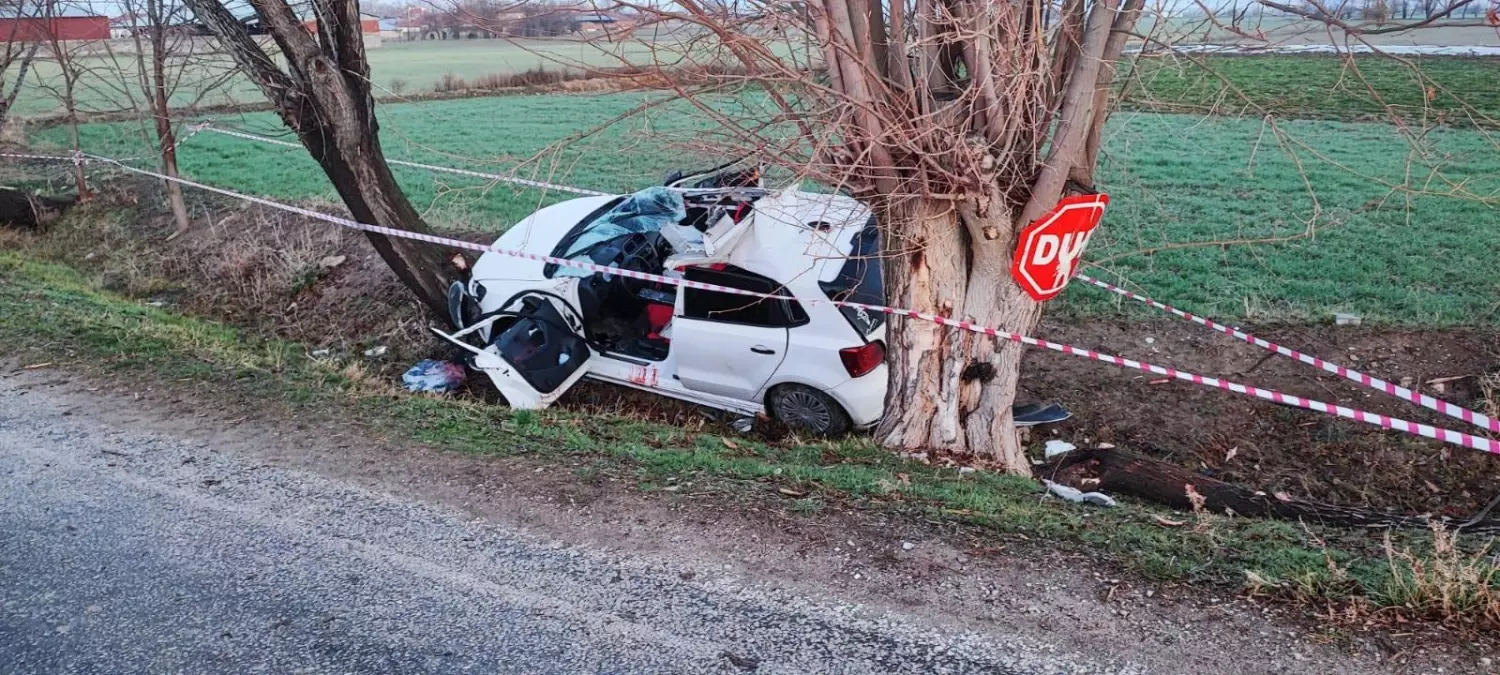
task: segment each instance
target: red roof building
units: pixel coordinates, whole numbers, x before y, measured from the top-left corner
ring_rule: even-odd
[[[16,18],[0,18],[0,42],[48,42],[53,40],[66,41],[95,40],[106,40],[110,38],[110,20],[103,16],[67,16],[65,17],[35,18],[30,17]]]

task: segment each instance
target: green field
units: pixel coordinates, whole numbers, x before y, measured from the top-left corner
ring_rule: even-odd
[[[1363,119],[1386,114],[1382,104],[1390,104],[1405,118],[1472,126],[1474,116],[1500,117],[1500,60],[1457,57],[1419,57],[1400,61],[1368,55],[1344,58],[1318,55],[1261,55],[1257,56],[1151,57],[1128,61],[1121,84],[1128,108],[1170,111],[1215,111],[1260,116],[1265,109],[1287,118]],[[557,38],[543,39],[389,42],[368,51],[376,97],[388,98],[430,92],[448,75],[473,83],[486,75],[507,75],[539,68],[558,70],[650,63],[655,58],[667,63],[676,58],[671,43],[653,53],[653,43],[635,39],[612,43]],[[114,43],[112,54],[97,54],[80,60],[79,107],[84,113],[109,113],[132,108],[137,65],[127,43]],[[231,78],[225,86],[206,87],[223,79],[232,66],[226,55],[195,55],[173,98],[175,106],[262,102],[261,93],[244,78]],[[58,66],[50,61],[39,61],[13,109],[24,117],[61,113]],[[1230,80],[1243,94],[1227,90],[1222,79]],[[1421,69],[1424,77],[1416,77],[1409,63]]]
[[[1402,61],[1364,55],[1349,59],[1332,55],[1277,55],[1269,56],[1155,57],[1137,59],[1120,84],[1128,107],[1201,113],[1210,111],[1259,117],[1270,111],[1284,118],[1338,119],[1386,119],[1393,113],[1406,120],[1465,126],[1496,126],[1500,116],[1500,60],[1459,57],[1414,57]]]
[[[649,44],[638,39],[613,43],[560,39],[466,40],[405,42],[389,41],[367,52],[376,97],[391,98],[431,91],[448,74],[471,82],[485,75],[506,75],[539,68],[560,71],[592,67],[605,68],[650,63],[654,57],[669,64],[673,58],[668,51],[653,52]],[[98,54],[79,59],[77,68],[81,73],[76,96],[80,110],[86,113],[108,113],[130,108],[137,75],[135,56],[126,53]],[[173,99],[174,107],[263,102],[262,94],[244,77],[234,77],[219,85],[233,65],[226,55],[200,54],[178,60],[186,69]],[[62,113],[63,109],[60,89],[61,71],[54,61],[39,60],[13,109],[24,117]],[[120,49],[131,47],[122,43]]]
[[[1441,179],[1430,181],[1429,192],[1460,184],[1469,197],[1417,196],[1389,185],[1423,186],[1433,174],[1419,163],[1407,171],[1408,143],[1387,124],[1297,120],[1280,125],[1307,174],[1306,182],[1270,127],[1251,119],[1207,120],[1192,116],[1129,112],[1117,115],[1108,130],[1101,184],[1113,197],[1111,212],[1089,255],[1101,276],[1124,279],[1134,286],[1193,311],[1240,321],[1327,320],[1333,312],[1357,312],[1369,321],[1421,325],[1500,324],[1500,210],[1500,154],[1484,131],[1439,129],[1423,137],[1431,157],[1441,159]],[[531,95],[382,106],[382,136],[389,156],[501,172],[557,142],[635,107],[652,94]],[[555,152],[519,175],[600,189],[626,191],[650,184],[670,169],[691,163],[683,146],[705,124],[680,107],[666,107]],[[187,176],[265,196],[338,203],[330,184],[304,152],[203,133],[185,144],[180,157]],[[398,167],[397,172],[414,203],[439,225],[499,231],[556,196]],[[119,157],[143,152],[138,126],[123,124],[84,127],[85,146],[95,152]],[[1094,314],[1118,312],[1117,306],[1091,290],[1071,291],[1059,309]],[[252,114],[223,122],[266,133],[278,133],[270,114]],[[1311,221],[1311,236],[1280,243],[1212,245],[1216,242],[1306,236]],[[62,143],[61,129],[40,134],[38,146]]]

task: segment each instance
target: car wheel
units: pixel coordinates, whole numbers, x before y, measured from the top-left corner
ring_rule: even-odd
[[[772,415],[780,422],[790,427],[829,437],[843,435],[849,431],[851,424],[849,416],[838,403],[825,393],[803,385],[787,384],[772,389],[768,396],[768,407]]]

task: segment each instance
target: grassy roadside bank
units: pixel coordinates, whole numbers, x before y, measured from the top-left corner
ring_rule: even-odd
[[[208,385],[224,394],[301,415],[371,419],[373,432],[460,452],[485,455],[526,455],[543,460],[585,461],[633,477],[639,489],[668,495],[686,488],[729,501],[750,498],[780,500],[786,510],[812,514],[831,505],[972,524],[999,540],[1088,553],[1154,580],[1249,588],[1314,604],[1391,609],[1404,617],[1445,618],[1474,625],[1500,621],[1494,592],[1495,570],[1485,555],[1461,552],[1478,542],[1445,551],[1422,533],[1400,534],[1389,551],[1379,534],[1306,529],[1296,524],[1180,514],[1129,502],[1114,510],[1081,508],[1046,499],[1033,481],[905,461],[856,438],[836,443],[759,440],[723,435],[710,428],[696,431],[619,416],[558,411],[524,412],[463,399],[408,396],[366,375],[359,359],[314,359],[298,344],[258,337],[235,328],[150,307],[101,290],[77,270],[28,255],[23,238],[16,250],[0,251],[0,350],[29,365],[50,362],[54,368],[156,381]]]

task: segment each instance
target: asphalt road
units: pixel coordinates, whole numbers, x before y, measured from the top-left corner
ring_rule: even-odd
[[[952,672],[1025,673],[1077,672],[1082,664],[1054,655],[1046,645],[1024,645],[928,627],[906,616],[877,615],[827,599],[789,596],[737,582],[731,574],[689,578],[663,566],[539,540],[452,510],[366,490],[313,474],[267,466],[229,451],[91,419],[89,408],[50,400],[46,391],[0,387],[0,673],[683,673]]]

